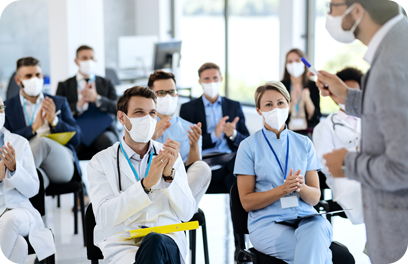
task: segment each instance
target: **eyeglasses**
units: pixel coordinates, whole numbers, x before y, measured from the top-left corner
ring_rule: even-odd
[[[173,89],[168,91],[162,90],[156,91],[156,95],[159,97],[164,97],[168,94],[173,97],[174,97],[178,94],[177,90]]]
[[[347,3],[339,3],[335,4],[330,2],[327,2],[326,5],[327,10],[328,14],[331,14],[332,12],[333,7],[341,6],[343,5],[347,5]]]

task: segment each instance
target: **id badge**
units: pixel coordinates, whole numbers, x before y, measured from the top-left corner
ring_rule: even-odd
[[[298,199],[296,195],[290,195],[283,197],[280,199],[281,203],[282,210],[283,209],[294,207],[298,207],[299,206]]]

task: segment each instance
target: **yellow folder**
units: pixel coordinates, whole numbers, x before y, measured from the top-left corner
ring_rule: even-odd
[[[45,135],[41,135],[43,136],[51,139],[55,141],[56,141],[62,145],[66,145],[69,141],[76,133],[76,131],[72,131],[74,132],[68,132],[56,133]]]
[[[160,226],[149,228],[143,228],[129,231],[125,232],[121,232],[127,234],[127,236],[122,238],[129,239],[143,237],[149,234],[150,233],[158,233],[162,234],[171,233],[190,230],[198,229],[199,225],[199,221],[194,221],[192,222],[188,222],[184,223],[161,226]]]

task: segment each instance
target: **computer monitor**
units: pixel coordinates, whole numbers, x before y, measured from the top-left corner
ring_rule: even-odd
[[[173,54],[177,53],[180,54],[181,50],[181,41],[174,40],[174,41],[156,43],[155,45],[154,58],[154,70],[158,70],[168,68],[172,68],[173,62]],[[180,59],[180,56],[177,57]]]

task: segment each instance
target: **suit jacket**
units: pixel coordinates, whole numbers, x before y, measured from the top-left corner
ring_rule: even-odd
[[[54,127],[50,126],[51,133],[69,132],[76,131],[76,133],[66,146],[72,150],[75,161],[76,168],[80,176],[79,162],[75,151],[73,147],[79,145],[81,141],[81,132],[80,128],[77,124],[71,113],[67,100],[63,97],[59,96],[52,96],[44,93],[44,97],[49,97],[53,100],[56,107],[56,113],[59,109],[61,111],[58,116],[59,120],[58,124]],[[19,94],[4,102],[6,106],[5,115],[5,122],[4,127],[11,132],[19,135],[29,140],[35,136],[32,130],[31,126],[27,126],[25,120],[23,109],[21,105],[20,94]]]
[[[400,259],[406,252],[408,243],[408,194],[408,103],[408,54],[406,50],[408,43],[408,35],[403,33],[408,32],[408,21],[404,18],[395,25],[383,39],[377,50],[369,72],[363,80],[363,91],[349,89],[346,101],[346,114],[362,117],[362,130],[361,151],[357,153],[348,153],[345,158],[346,176],[360,182],[362,186],[365,224],[366,222],[368,254],[373,264],[380,263],[393,263]]]
[[[309,83],[303,88],[308,88],[310,92],[310,96],[313,103],[315,107],[315,111],[313,116],[312,116],[309,121],[309,117],[307,111],[305,111],[306,113],[306,117],[308,128],[313,128],[319,123],[321,115],[320,104],[320,92],[316,85],[317,84],[313,81],[309,81]],[[291,81],[289,80],[283,80],[282,82],[290,94],[291,88]],[[290,120],[290,114],[287,120],[285,124],[289,124]]]
[[[205,110],[203,101],[201,96],[200,98],[192,100],[189,102],[182,105],[180,111],[180,117],[190,122],[195,124],[201,121],[202,125],[202,138],[203,136],[202,148],[203,150],[215,147],[215,143],[212,143],[211,134],[207,132],[207,128]],[[229,147],[231,151],[236,152],[241,141],[249,136],[249,132],[245,124],[245,118],[243,113],[241,104],[239,102],[228,99],[229,98],[222,97],[222,112],[223,116],[229,116],[228,122],[232,122],[237,116],[240,118],[236,126],[237,135],[234,141],[231,141],[227,136],[227,142]]]
[[[96,75],[95,80],[95,84],[97,93],[101,96],[101,104],[99,110],[111,114],[113,119],[115,120],[117,111],[116,110],[117,95],[116,90],[110,80]],[[67,98],[69,105],[74,116],[76,119],[78,116],[77,108],[78,96],[78,86],[76,76],[70,78],[63,82],[59,82],[56,94]],[[115,121],[108,129],[118,135],[115,125]]]

